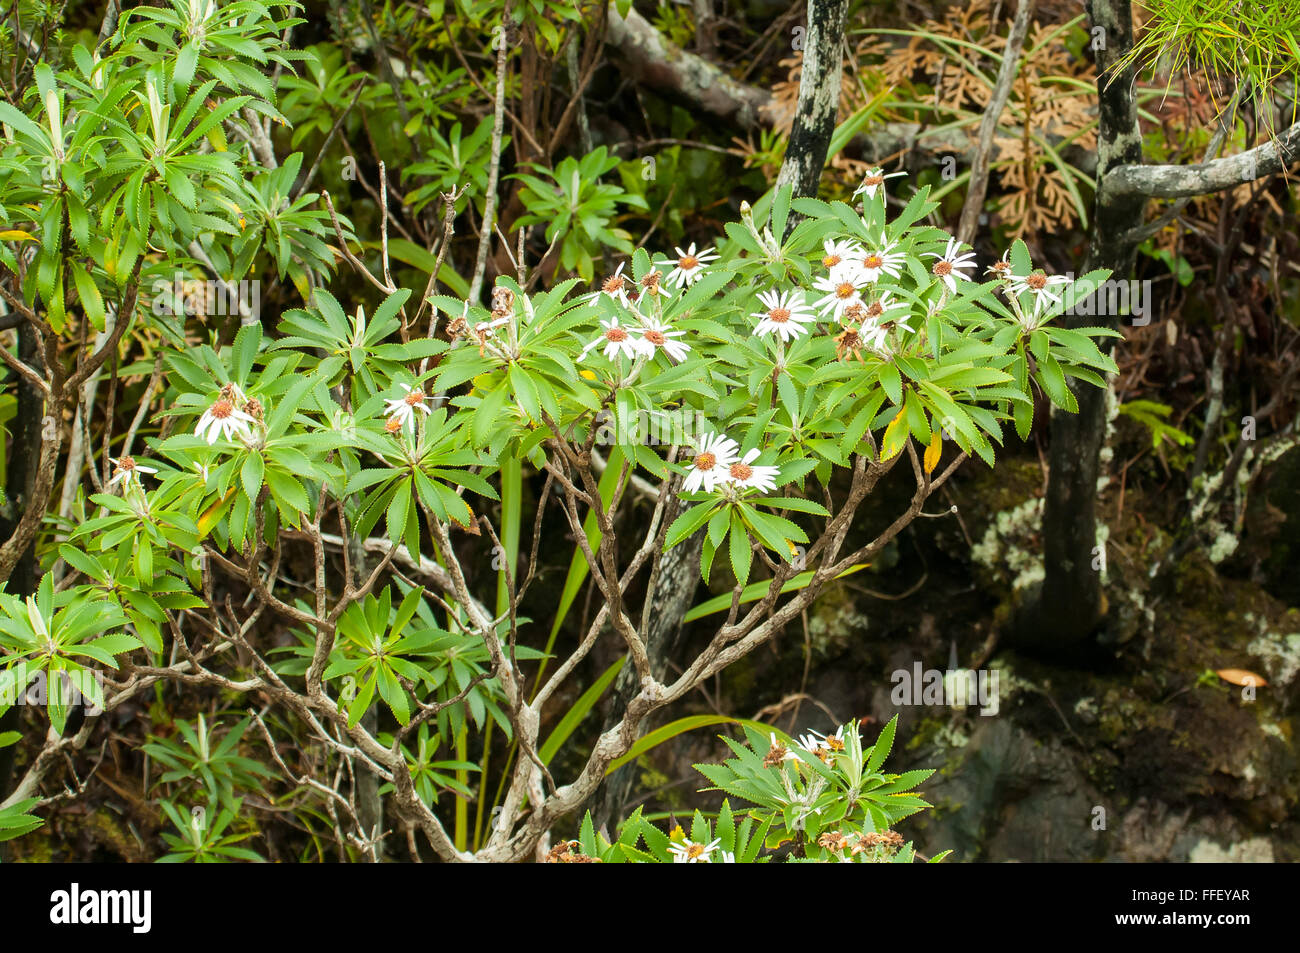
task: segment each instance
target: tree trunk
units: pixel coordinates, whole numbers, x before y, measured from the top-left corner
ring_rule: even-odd
[[[794,195],[815,198],[836,123],[841,87],[842,52],[847,0],[809,0],[797,109],[783,163],[777,178],[776,186],[793,185]],[[786,230],[792,228],[797,216],[792,216]]]
[[[685,541],[664,554],[653,593],[647,596],[651,601],[647,631],[642,635],[655,677],[662,680],[667,673],[667,662],[675,655],[680,639],[683,618],[692,606],[699,579],[703,534],[698,534],[696,538]],[[636,765],[630,763],[616,770],[599,790],[591,808],[596,826],[603,827],[611,834],[622,817],[636,780]],[[614,698],[601,732],[609,730],[620,721],[628,704],[640,688],[632,664],[625,664],[615,682]]]
[[[1077,656],[1088,651],[1090,638],[1104,617],[1099,571],[1094,569],[1096,538],[1095,504],[1100,452],[1106,427],[1104,390],[1078,380],[1070,383],[1079,406],[1077,415],[1057,410],[1052,413],[1048,483],[1043,522],[1045,578],[1038,592],[1029,600],[1016,622],[1016,639],[1025,647],[1052,655]],[[1132,47],[1133,36],[1130,0],[1087,0],[1095,44],[1105,43],[1096,50],[1099,108],[1097,192],[1087,269],[1110,268],[1113,280],[1127,280],[1132,272],[1135,249],[1129,234],[1143,223],[1144,202],[1139,199],[1108,200],[1100,186],[1109,169],[1142,162],[1133,71],[1111,76],[1108,72]],[[1118,326],[1119,316],[1077,316],[1070,317],[1068,326]],[[1102,348],[1108,348],[1114,339],[1105,339]]]

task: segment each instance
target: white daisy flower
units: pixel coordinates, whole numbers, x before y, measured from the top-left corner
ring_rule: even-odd
[[[893,349],[889,344],[889,335],[890,329],[889,325],[867,324],[857,330],[862,344],[879,355],[886,358],[893,355]],[[912,329],[903,325],[906,330]]]
[[[625,305],[628,303],[627,290],[631,283],[630,279],[622,275],[626,262],[620,262],[614,274],[605,279],[597,291],[586,296],[586,300],[592,302],[597,300],[603,295],[607,295],[611,298]]]
[[[611,361],[621,354],[631,359],[635,358],[639,347],[631,329],[620,326],[617,315],[608,321],[602,319],[600,323],[606,330],[587,344],[580,355],[580,359],[584,359],[592,349],[603,344],[603,354]]]
[[[842,320],[845,309],[857,304],[862,304],[861,291],[869,282],[857,261],[846,261],[830,271],[829,275],[815,280],[813,288],[827,293],[815,303],[815,307],[832,317],[838,322]]]
[[[956,293],[956,279],[972,280],[963,270],[974,268],[975,252],[970,252],[958,255],[961,243],[958,239],[949,237],[943,255],[933,253],[926,253],[925,257],[933,257],[938,259],[932,267],[932,273],[943,282],[951,293]]]
[[[741,459],[731,464],[728,469],[728,482],[747,488],[756,488],[764,492],[770,492],[776,488],[775,479],[779,472],[778,466],[754,465],[753,461],[759,456],[759,450],[755,448],[746,452]]]
[[[816,323],[816,315],[808,308],[802,295],[793,291],[783,293],[775,289],[766,292],[760,292],[757,297],[767,310],[752,313],[751,317],[761,318],[755,329],[756,335],[777,334],[785,342],[795,339],[807,332],[807,325]]]
[[[895,279],[900,277],[902,267],[905,263],[906,257],[903,253],[894,251],[895,245],[889,244],[878,250],[864,250],[857,260],[861,271],[868,282],[877,282],[882,274]]]
[[[687,840],[680,844],[669,844],[669,850],[673,855],[673,863],[710,863],[712,854],[720,844],[720,837],[706,845]]]
[[[236,408],[233,400],[225,396],[221,396],[201,415],[195,430],[196,435],[204,438],[209,444],[213,444],[221,437],[230,440],[237,436],[243,439],[251,436],[250,425],[254,423],[254,418]]]
[[[1049,276],[1040,271],[1036,271],[1027,276],[1010,276],[1010,283],[1008,287],[1008,293],[1018,296],[1026,292],[1032,292],[1034,299],[1033,317],[1037,318],[1042,312],[1051,306],[1060,303],[1061,295],[1052,293],[1052,288],[1069,283],[1070,278],[1060,275]]]
[[[707,492],[712,492],[718,483],[729,481],[729,467],[739,460],[737,452],[739,448],[735,441],[720,434],[707,433],[702,437],[696,449],[696,454],[691,462],[691,469],[684,480],[683,489],[687,492],[694,492],[702,488]]]
[[[889,292],[883,292],[878,298],[863,306],[860,311],[850,313],[852,317],[860,318],[862,325],[859,329],[862,338],[868,345],[877,350],[887,350],[884,343],[889,331],[895,328],[909,332],[916,330],[907,323],[910,316],[908,303],[894,300]]]
[[[404,383],[398,385],[407,392],[404,397],[393,399],[385,399],[385,414],[390,415],[389,424],[394,420],[398,421],[399,426],[414,430],[417,410],[428,415],[432,410],[424,403],[428,398],[420,387],[412,388]]]
[[[811,735],[818,740],[818,744],[821,749],[832,752],[842,751],[845,749],[844,726],[841,724],[834,735],[825,735],[814,730],[810,730]]]
[[[672,329],[670,325],[661,323],[652,318],[642,318],[641,336],[634,341],[634,346],[647,357],[651,357],[661,348],[671,359],[679,362],[685,359],[691,347],[676,339],[681,337],[687,332]]]
[[[868,199],[874,199],[882,189],[886,179],[906,175],[906,172],[900,172],[885,174],[882,169],[877,167],[869,170],[864,177],[861,184],[853,194],[853,199],[865,194]]]
[[[110,462],[114,465],[113,475],[107,485],[112,486],[120,482],[128,486],[133,482],[139,484],[139,473],[157,474],[157,469],[137,464],[133,458],[128,455],[124,455],[115,460],[110,458]]]
[[[1000,260],[989,266],[986,270],[986,274],[1001,279],[1015,279],[1011,272],[1011,265],[1008,260],[1009,250],[1005,252]]]
[[[815,756],[819,756],[823,748],[822,742],[814,734],[800,735],[797,739],[799,746],[809,753]]]
[[[675,285],[685,288],[701,278],[706,266],[719,257],[714,251],[713,246],[697,253],[695,243],[691,243],[685,252],[680,247],[674,248],[678,256],[676,265],[667,277],[668,284]]]
[[[863,250],[859,244],[850,240],[840,240],[826,239],[823,244],[825,253],[821,263],[827,269],[833,269],[845,261],[856,260],[862,256]]]

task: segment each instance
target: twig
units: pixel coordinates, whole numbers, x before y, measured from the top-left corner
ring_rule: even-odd
[[[504,36],[498,36],[496,88],[494,100],[494,118],[491,142],[491,156],[483,215],[474,271],[469,290],[468,301],[475,304],[480,298],[487,258],[496,212],[498,183],[502,148],[501,144],[504,120],[505,85],[508,44]],[[502,14],[502,24],[505,29],[511,13],[511,1],[506,0]]]

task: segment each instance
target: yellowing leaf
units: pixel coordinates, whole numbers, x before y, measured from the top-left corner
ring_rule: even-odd
[[[220,518],[224,507],[235,495],[236,490],[232,487],[222,498],[212,503],[200,517],[197,523],[200,537],[206,536],[216,524]]]
[[[890,423],[885,430],[883,438],[880,457],[883,462],[893,458],[906,446],[910,433],[905,418],[905,411],[900,410],[898,414]]]
[[[6,230],[0,232],[0,241],[36,241],[36,238],[28,232],[23,230]]]
[[[1255,686],[1260,687],[1267,686],[1267,681],[1261,676],[1248,670],[1230,668],[1219,670],[1216,673],[1219,677],[1232,684],[1245,687]]]
[[[939,462],[942,454],[942,437],[940,432],[937,431],[933,433],[931,441],[925,452],[923,460],[925,474],[932,474]]]

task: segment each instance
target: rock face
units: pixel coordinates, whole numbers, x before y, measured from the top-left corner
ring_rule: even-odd
[[[951,847],[957,859],[1003,862],[1271,862],[1277,858],[1271,837],[1254,835],[1230,812],[1196,815],[1194,806],[1175,808],[1164,802],[1140,797],[1131,804],[1104,794],[1089,780],[1085,757],[1056,741],[1044,743],[1008,720],[977,719],[971,735],[924,790],[937,808],[932,819],[916,821],[918,849],[927,854]],[[1285,841],[1294,844],[1294,824]]]

